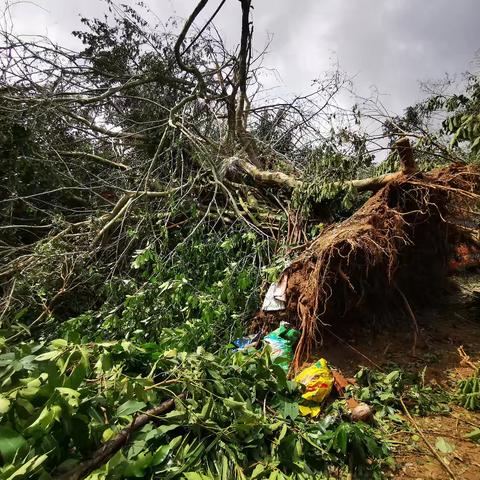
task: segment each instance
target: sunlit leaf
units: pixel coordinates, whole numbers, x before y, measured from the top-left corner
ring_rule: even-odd
[[[1,395],[0,396],[0,414],[3,414],[8,412],[10,408],[11,403],[10,400]]]
[[[25,463],[19,468],[14,471],[6,480],[12,480],[17,479],[26,475],[34,472],[46,461],[48,457],[45,453],[41,455],[38,455],[32,458]]]
[[[141,410],[145,408],[146,406],[147,405],[143,402],[138,401],[134,400],[129,400],[124,403],[118,407],[116,414],[118,416],[128,416]]]

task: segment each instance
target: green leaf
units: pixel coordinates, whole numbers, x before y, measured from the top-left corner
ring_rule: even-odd
[[[398,370],[394,370],[388,374],[385,378],[385,382],[389,384],[397,380],[401,375],[401,374]]]
[[[168,445],[162,445],[162,446],[158,448],[155,452],[153,456],[152,462],[152,466],[156,466],[162,463],[167,457],[170,451],[170,446]]]
[[[347,451],[348,437],[346,429],[345,424],[341,424],[337,430],[336,432],[335,441],[335,448],[344,454],[346,454]]]
[[[152,461],[152,454],[149,452],[141,452],[138,456],[134,461],[129,461],[129,465],[125,471],[125,476],[129,477],[133,476],[139,478],[144,477],[144,473],[145,469],[151,465]]]
[[[475,428],[475,429],[465,435],[465,437],[473,441],[478,442],[480,441],[480,428]]]
[[[70,388],[61,387],[57,387],[56,389],[62,397],[68,404],[70,407],[74,407],[74,408],[78,407],[79,403],[80,393],[77,391]]]
[[[30,415],[34,415],[35,408],[32,403],[25,399],[21,398],[17,398],[16,401],[16,405],[17,409],[19,405],[21,407]]]
[[[51,345],[57,349],[59,349],[64,348],[68,346],[68,342],[64,339],[56,339],[51,341]]]
[[[1,395],[0,396],[0,414],[4,414],[8,412],[10,408],[11,403],[8,399]]]
[[[32,399],[37,396],[38,392],[39,392],[39,388],[34,386],[28,386],[24,388],[23,388],[18,392],[21,397],[29,399]]]
[[[213,477],[194,472],[188,472],[184,473],[185,480],[212,480],[212,478]]]
[[[449,443],[442,437],[438,437],[436,442],[435,445],[438,451],[442,453],[451,453],[456,450],[455,449],[455,445],[453,445]]]
[[[28,461],[19,468],[12,473],[6,480],[12,480],[17,478],[22,477],[35,471],[49,457],[45,454],[34,457]]]
[[[80,362],[74,369],[68,378],[65,385],[73,389],[77,389],[85,379],[87,373],[87,369],[83,363],[84,362]]]
[[[471,147],[473,151],[476,147],[480,146],[480,137],[477,137],[474,141]]]
[[[178,424],[169,424],[167,425],[160,425],[157,429],[158,432],[160,432],[160,434],[164,434],[176,429],[180,427],[180,425]]]
[[[222,400],[224,404],[227,408],[231,408],[233,410],[244,410],[246,407],[246,402],[244,402],[236,401],[230,398],[226,398]]]
[[[34,359],[37,361],[43,361],[52,360],[57,358],[61,356],[63,353],[62,351],[54,350],[55,351],[50,351],[39,355]]]
[[[12,462],[15,456],[27,443],[23,436],[14,430],[8,427],[4,426],[0,426],[0,454],[3,459],[6,463]]]
[[[299,412],[299,408],[298,403],[294,402],[289,402],[285,401],[282,406],[281,409],[282,416],[285,418],[290,418],[294,421],[298,416]]]
[[[30,426],[26,428],[24,432],[30,435],[33,434],[43,435],[49,432],[52,427],[54,422],[60,418],[62,410],[60,406],[54,405],[49,407],[45,407],[42,411],[39,416]]]
[[[288,431],[288,427],[286,423],[284,423],[281,430],[280,435],[278,437],[278,441],[281,441],[285,436]]]
[[[251,478],[253,480],[259,477],[265,470],[265,466],[262,464],[258,464],[255,468],[252,473]]]
[[[117,412],[116,411],[117,416],[127,416],[137,412],[138,411],[146,407],[146,403],[133,400],[128,400],[123,404],[118,407]]]
[[[179,446],[183,439],[184,438],[180,435],[176,437],[175,437],[170,441],[169,446],[171,450],[173,450]]]

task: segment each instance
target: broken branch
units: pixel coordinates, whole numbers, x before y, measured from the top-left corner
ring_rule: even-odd
[[[86,477],[92,472],[108,462],[112,456],[128,443],[134,433],[142,428],[148,423],[154,420],[159,416],[171,411],[175,406],[175,399],[170,399],[134,418],[130,425],[124,429],[112,439],[102,445],[92,458],[83,462],[76,468],[66,473],[56,477],[56,480],[80,480]],[[186,397],[186,393],[182,393],[177,398],[182,400]]]

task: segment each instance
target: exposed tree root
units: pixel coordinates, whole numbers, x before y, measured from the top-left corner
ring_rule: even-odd
[[[456,164],[428,173],[403,173],[376,193],[349,219],[324,231],[284,272],[288,277],[286,311],[272,314],[261,313],[257,320],[269,323],[285,318],[302,330],[302,334],[295,353],[294,368],[298,369],[304,359],[310,355],[322,339],[322,326],[330,326],[354,316],[365,321],[383,310],[391,310],[398,302],[398,290],[401,289],[403,305],[408,305],[420,295],[423,299],[446,275],[450,239],[463,235],[459,226],[464,216],[464,207],[479,199],[480,172],[476,167]],[[410,308],[409,317],[416,318]]]

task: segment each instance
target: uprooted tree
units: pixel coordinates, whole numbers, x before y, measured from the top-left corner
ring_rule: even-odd
[[[252,48],[251,0],[239,1],[241,35],[238,47],[231,52],[210,25],[223,3],[199,31],[194,23],[209,1],[201,0],[176,36],[150,27],[137,11],[108,2],[112,17],[106,21],[83,19],[86,30],[73,33],[85,45],[82,51],[71,51],[44,39],[30,40],[2,31],[2,76],[0,85],[1,237],[2,327],[12,339],[44,334],[57,323],[104,307],[121,325],[129,311],[128,298],[147,292],[153,297],[182,287],[176,276],[162,290],[147,281],[174,266],[175,252],[199,246],[208,235],[215,234],[228,256],[240,246],[226,243],[232,231],[264,241],[264,250],[246,250],[245,256],[257,267],[266,267],[276,258],[289,258],[288,309],[303,332],[297,355],[308,353],[319,336],[319,325],[332,322],[332,317],[361,304],[383,289],[386,279],[406,306],[409,294],[400,283],[401,271],[446,261],[446,217],[477,201],[477,175],[473,167],[455,165],[434,173],[418,173],[417,168],[475,159],[478,151],[478,116],[473,105],[478,104],[478,80],[473,76],[467,94],[446,99],[439,96],[408,111],[403,118],[390,118],[354,107],[350,113],[339,107],[336,95],[350,84],[338,71],[316,82],[313,93],[287,101],[261,101],[262,56]],[[380,165],[373,161],[378,137],[365,134],[361,124],[364,116],[383,125],[386,148],[395,147]],[[155,254],[162,264],[122,285],[112,281],[134,268],[147,266]],[[445,107],[451,110],[441,131],[428,131],[428,115]],[[313,238],[325,223],[347,217],[368,198],[368,192],[378,192],[346,222]],[[193,315],[214,315],[213,299],[203,311],[190,294],[186,298]],[[246,279],[238,274],[238,283],[258,288],[262,279]],[[430,260],[419,261],[420,249],[428,245]],[[257,304],[253,300],[241,314],[252,316]],[[415,158],[406,140],[396,141],[408,135],[415,143]],[[108,294],[98,287],[112,282]],[[457,147],[448,144],[453,133]],[[237,301],[222,290],[231,303]]]
[[[461,239],[469,236],[462,221],[477,215],[471,208],[479,200],[479,170],[471,166],[453,165],[430,173],[403,174],[387,184],[347,220],[326,230],[306,247],[304,252],[290,264],[282,274],[286,283],[285,308],[275,313],[260,312],[256,324],[270,325],[280,319],[289,321],[298,327],[302,333],[296,351],[294,368],[298,369],[321,342],[324,327],[335,327],[342,323],[360,324],[382,316],[398,316],[400,312],[411,319],[413,336],[412,348],[414,352],[419,328],[409,300],[424,305],[427,298],[433,299],[443,286],[448,270],[447,261],[453,245]]]
[[[253,49],[252,0],[236,2],[241,33],[237,48],[227,48],[212,23],[224,5],[200,0],[184,25],[150,26],[136,10],[105,0],[110,14],[104,19],[83,19],[84,31],[73,32],[84,47],[73,51],[41,38],[17,36],[5,27],[0,50],[0,478],[109,478],[231,479],[382,478],[385,468],[392,472],[391,437],[408,430],[397,413],[442,411],[446,393],[397,371],[387,374],[362,369],[357,376],[359,385],[330,395],[319,419],[301,418],[302,390],[272,358],[269,349],[234,351],[227,343],[249,329],[269,329],[285,319],[301,330],[294,363],[295,370],[338,325],[362,326],[393,315],[398,326],[412,332],[412,348],[417,339],[416,304],[441,291],[452,244],[468,242],[478,230],[480,125],[480,83],[478,77],[468,76],[460,94],[435,94],[396,117],[389,116],[376,99],[358,99],[350,110],[338,96],[353,87],[337,70],[314,82],[313,92],[284,101],[262,90],[264,54]],[[381,428],[352,419],[345,400],[359,398],[378,408]],[[463,381],[461,404],[479,408],[478,377]],[[282,285],[282,308],[271,311],[260,306],[267,286]],[[430,445],[445,471],[455,479],[451,469]],[[205,24],[196,26],[211,6]]]

